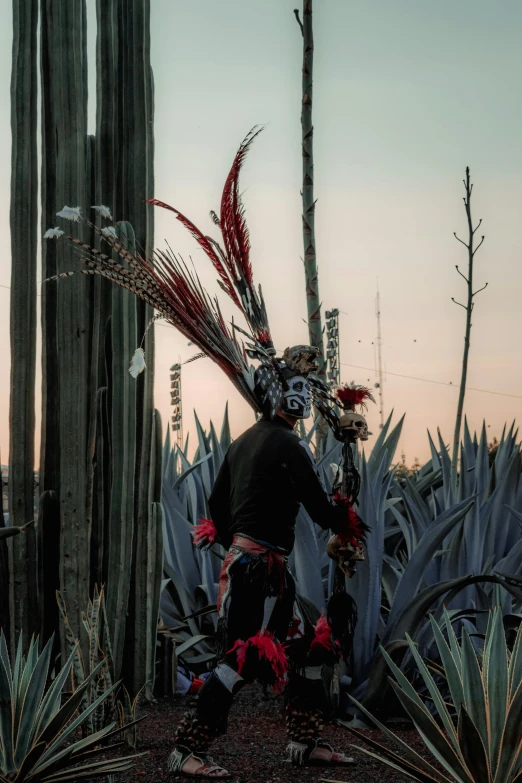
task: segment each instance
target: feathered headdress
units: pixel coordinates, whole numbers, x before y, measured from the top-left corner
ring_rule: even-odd
[[[221,231],[223,245],[211,237],[205,234],[177,209],[157,199],[150,199],[146,202],[172,211],[176,217],[189,231],[208,256],[219,276],[218,283],[241,311],[252,331],[252,335],[262,348],[270,354],[275,354],[261,287],[256,288],[253,279],[253,272],[250,257],[250,238],[239,187],[239,176],[246,156],[254,140],[263,129],[256,127],[251,130],[242,143],[235,157],[224,187],[221,200],[220,217],[213,210],[210,214],[214,223]]]
[[[147,254],[127,248],[114,225],[100,228],[82,216],[80,207],[65,207],[56,215],[74,222],[84,220],[110,249],[110,255],[92,247],[74,236],[65,236],[78,248],[83,274],[101,276],[130,291],[153,307],[157,314],[154,319],[163,318],[196,345],[201,352],[192,358],[207,356],[217,363],[256,412],[268,412],[273,418],[280,406],[287,378],[297,374],[308,375],[314,393],[320,388],[322,394],[329,388],[312,374],[317,368],[318,349],[307,346],[296,346],[285,351],[282,357],[276,358],[261,287],[255,287],[250,256],[250,243],[244,208],[239,190],[239,175],[247,153],[261,129],[255,127],[240,145],[224,186],[219,217],[211,211],[212,222],[220,228],[223,244],[202,232],[177,209],[157,199],[149,199],[148,203],[172,211],[205,251],[219,275],[219,284],[240,310],[250,329],[250,334],[233,322],[231,330],[224,321],[217,298],[211,298],[202,286],[196,273],[170,247]],[[146,368],[144,351],[141,345],[133,356],[129,370],[134,378]],[[101,217],[112,220],[110,209],[102,204],[91,207]],[[57,227],[46,232],[45,238],[57,238],[64,233]],[[45,282],[71,276],[72,271],[48,278]],[[247,359],[254,359],[261,364],[256,372]],[[248,338],[245,346],[238,338],[238,332]]]

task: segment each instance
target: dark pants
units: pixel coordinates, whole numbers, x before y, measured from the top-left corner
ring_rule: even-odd
[[[205,750],[212,738],[226,732],[228,714],[235,695],[246,684],[257,681],[266,686],[274,685],[276,689],[282,684],[284,673],[287,720],[295,728],[297,714],[304,717],[299,722],[306,724],[307,735],[312,741],[320,730],[320,717],[328,713],[329,703],[322,678],[322,665],[338,660],[334,643],[319,643],[314,624],[302,602],[297,599],[294,580],[287,567],[286,558],[263,545],[240,538],[234,541],[222,568],[218,601],[218,660],[215,668],[199,692],[195,714],[187,715],[178,729],[176,743],[192,749]],[[308,724],[315,726],[313,733]]]

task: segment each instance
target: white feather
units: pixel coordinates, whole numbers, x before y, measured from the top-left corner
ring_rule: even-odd
[[[107,218],[112,221],[112,216],[109,207],[102,205],[93,205],[91,208],[96,211],[98,215],[102,217]]]
[[[129,368],[129,372],[133,378],[137,378],[137,377],[146,367],[144,351],[141,347],[136,349],[132,358]]]
[[[54,227],[56,228],[51,228],[46,231],[43,237],[44,238],[46,239],[57,238],[63,235],[64,231],[60,230],[59,227]]]
[[[102,229],[101,230],[101,234],[107,237],[112,237],[117,238],[117,234],[116,230],[113,226],[109,226]]]
[[[72,207],[64,206],[62,210],[56,213],[57,216],[70,220],[74,222],[78,222],[81,218],[81,207]]]

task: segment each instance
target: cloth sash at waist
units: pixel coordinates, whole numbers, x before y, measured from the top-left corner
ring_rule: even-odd
[[[231,584],[231,569],[235,563],[241,561],[243,557],[253,556],[253,558],[267,575],[268,579],[263,578],[267,593],[270,594],[275,586],[276,592],[282,594],[286,580],[285,573],[291,579],[287,566],[288,557],[282,550],[277,550],[269,545],[241,535],[235,535],[231,546],[223,564],[220,575],[218,593],[218,612],[222,614],[223,605],[230,594]]]

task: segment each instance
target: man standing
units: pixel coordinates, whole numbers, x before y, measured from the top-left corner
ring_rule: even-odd
[[[212,739],[226,732],[228,714],[236,693],[247,683],[257,681],[285,692],[289,758],[294,764],[349,765],[354,761],[321,740],[322,720],[328,714],[328,700],[322,678],[322,664],[338,660],[338,646],[324,617],[314,627],[297,595],[287,562],[294,543],[296,517],[301,503],[315,523],[333,532],[327,551],[335,560],[348,550],[352,559],[359,559],[365,526],[344,502],[330,500],[316,471],[314,460],[307,444],[293,431],[298,420],[310,417],[312,397],[307,376],[314,365],[303,361],[304,345],[285,351],[285,359],[278,368],[283,381],[283,398],[275,418],[265,415],[230,446],[208,501],[213,523],[206,520],[197,528],[195,540],[199,546],[217,541],[229,550],[221,572],[218,599],[218,663],[199,692],[195,710],[186,714],[177,727],[174,749],[169,759],[169,769],[192,777],[227,778],[230,774],[206,755]]]

